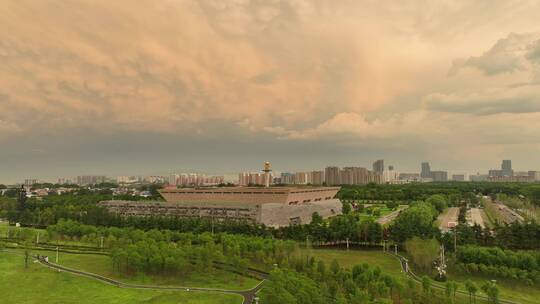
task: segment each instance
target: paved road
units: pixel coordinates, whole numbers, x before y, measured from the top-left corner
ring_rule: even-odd
[[[481,214],[484,211],[478,208],[471,208],[470,211],[470,216],[467,220],[470,226],[473,226],[474,224],[478,224],[480,227],[485,228],[485,224],[483,218]]]
[[[390,213],[377,219],[376,222],[380,224],[380,225],[384,225],[391,222],[398,216],[401,211],[409,207],[407,206],[409,205],[400,205],[397,210]]]
[[[439,215],[438,219],[439,223],[439,228],[442,232],[446,232],[450,230],[451,229],[447,226],[449,222],[453,222],[457,224],[459,212],[459,208],[457,207],[451,207],[446,209],[443,213]]]
[[[524,222],[524,218],[511,209],[502,202],[496,202],[495,207],[496,205],[497,211],[502,217],[504,221],[505,222],[509,224],[516,221],[520,223]]]

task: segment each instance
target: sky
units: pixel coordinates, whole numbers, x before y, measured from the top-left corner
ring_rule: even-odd
[[[502,159],[512,159],[515,170],[540,169],[540,1],[457,0],[424,1],[344,0],[231,0],[227,1],[153,0],[68,0],[64,1],[1,0],[0,15],[0,182],[9,183],[31,178],[47,180],[86,174],[121,175],[167,174],[173,172],[200,172],[233,175],[237,172],[259,170],[265,160],[271,162],[275,171],[317,170],[328,165],[371,167],[373,161],[381,158],[401,172],[419,172],[420,161],[429,161],[433,169],[473,173],[499,167]]]

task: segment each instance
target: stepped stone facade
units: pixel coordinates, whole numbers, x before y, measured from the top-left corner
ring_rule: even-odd
[[[231,219],[236,220],[243,220],[275,227],[286,226],[292,224],[309,223],[313,212],[318,212],[323,218],[341,214],[341,204],[339,200],[334,198],[340,188],[335,187],[217,187],[215,188],[184,188],[178,189],[174,188],[164,189],[159,192],[167,202],[117,201],[104,201],[100,203],[112,212],[127,216],[151,216],[155,215],[189,217],[204,217],[219,220]]]

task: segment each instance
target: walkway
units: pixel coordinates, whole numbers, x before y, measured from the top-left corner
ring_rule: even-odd
[[[243,304],[252,304],[257,294],[262,288],[265,281],[268,277],[268,273],[249,268],[247,271],[250,276],[260,278],[262,279],[256,286],[248,290],[233,290],[217,288],[192,287],[182,286],[165,286],[149,285],[129,284],[110,278],[93,273],[74,269],[50,262],[46,261],[43,257],[31,256],[38,261],[40,265],[61,271],[93,279],[108,284],[116,286],[120,288],[135,289],[167,290],[172,291],[196,291],[211,292],[229,294],[236,294],[243,297]],[[25,255],[18,252],[9,250],[2,250],[3,252],[20,255]]]
[[[416,281],[417,283],[422,284],[421,278],[417,276],[414,272],[412,272],[408,266],[408,262],[406,258],[398,254],[391,253],[387,253],[390,254],[398,258],[401,264],[402,271],[409,277]],[[442,290],[446,290],[446,286],[436,283],[432,282],[431,286],[436,289]],[[503,299],[499,299],[499,303],[504,304],[520,304],[519,302],[515,302],[510,300]],[[461,290],[457,290],[456,293],[463,295],[469,296],[468,292],[463,291]],[[484,300],[488,300],[487,296],[481,295],[476,295],[477,298]]]
[[[393,221],[400,213],[403,210],[409,207],[407,206],[409,205],[400,205],[397,210],[390,213],[377,219],[376,222],[380,224],[380,225],[384,225],[389,223]]]

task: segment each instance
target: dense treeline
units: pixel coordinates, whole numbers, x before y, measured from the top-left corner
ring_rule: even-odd
[[[375,184],[361,185],[344,185],[338,194],[339,198],[347,200],[389,200],[407,202],[422,200],[426,200],[429,196],[437,194],[442,194],[448,197],[450,204],[454,205],[462,199],[475,203],[475,194],[487,195],[495,197],[496,194],[501,193],[514,196],[517,195],[523,195],[528,198],[534,203],[540,206],[540,184],[522,183],[504,183],[482,182],[445,182],[443,183],[416,183],[397,185],[379,185]]]
[[[331,218],[325,221],[316,213],[314,213],[311,223],[309,224],[284,227],[274,231],[274,235],[279,238],[290,239],[301,241],[309,240],[316,244],[331,242],[339,242],[348,240],[351,242],[360,242],[368,244],[377,244],[381,242],[383,238],[383,230],[381,225],[369,219],[361,221],[358,214],[351,213],[336,217]]]
[[[456,240],[458,245],[465,245],[496,246],[507,249],[522,249],[527,250],[540,249],[540,224],[533,221],[524,223],[514,222],[510,224],[497,225],[492,229],[486,228],[482,229],[479,225],[469,226],[465,224],[459,224],[454,231],[442,235],[441,240],[448,248],[454,247],[454,234],[457,234]]]
[[[473,246],[464,246],[459,249],[456,258],[456,262],[455,269],[463,273],[480,274],[493,277],[499,277],[509,279],[519,280],[531,285],[536,284],[540,284],[540,253],[529,251],[517,251],[503,250],[499,248],[489,248]]]
[[[109,249],[112,262],[116,270],[124,272],[138,272],[168,274],[186,274],[194,270],[204,271],[211,271],[215,262],[225,263],[234,266],[237,271],[245,271],[250,264],[264,265],[281,264],[287,264],[287,260],[298,250],[296,242],[271,238],[256,237],[237,234],[218,233],[212,234],[207,232],[199,234],[154,229],[147,231],[131,228],[103,227],[96,227],[69,220],[61,220],[58,224],[49,226],[47,230],[48,237],[52,237],[86,242],[90,244],[98,244],[103,237],[104,246]]]
[[[499,248],[490,248],[474,246],[464,246],[459,248],[457,255],[457,261],[464,263],[473,263],[494,266],[505,266],[511,268],[517,268],[527,270],[540,270],[540,252],[503,250]]]
[[[241,274],[247,272],[248,267],[253,266],[273,269],[270,280],[262,296],[265,303],[333,303],[337,304],[358,303],[391,303],[396,300],[402,303],[432,303],[439,297],[428,290],[421,295],[415,283],[384,274],[380,268],[365,264],[354,266],[351,270],[343,269],[335,259],[329,266],[299,250],[297,243],[268,237],[257,237],[222,233],[214,234],[207,233],[197,234],[155,229],[147,231],[132,228],[96,227],[69,220],[62,220],[58,224],[49,226],[46,232],[57,237],[79,240],[83,239],[96,241],[101,237],[105,238],[114,270],[126,273],[145,273],[167,275],[187,275],[194,271],[204,271],[211,272],[218,265]]]
[[[288,269],[277,269],[271,272],[271,276],[266,288],[262,291],[262,299],[264,303],[271,304],[296,303],[308,304],[315,303],[355,304],[386,303],[442,303],[445,299],[434,293],[428,285],[421,294],[415,281],[398,278],[384,274],[379,267],[372,267],[365,263],[354,266],[351,270],[341,268],[335,259],[328,267],[324,262],[313,259],[299,259],[294,261],[292,267],[295,271]]]

